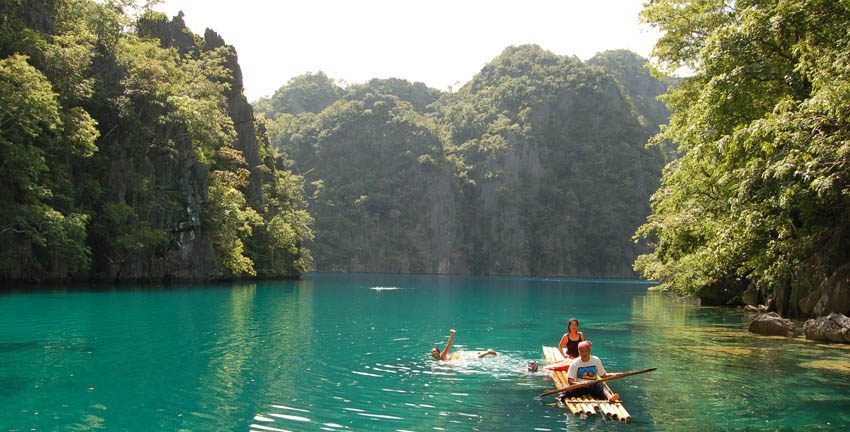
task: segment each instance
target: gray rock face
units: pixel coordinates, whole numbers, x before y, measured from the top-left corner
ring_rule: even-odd
[[[826,315],[831,312],[850,313],[850,276],[850,266],[844,266],[829,277],[825,278],[814,288],[803,296],[799,301],[799,308],[802,313],[815,316],[819,316]]]
[[[742,300],[745,305],[756,307],[760,306],[760,293],[758,289],[753,286],[749,286],[742,294]]]
[[[826,316],[810,319],[805,322],[803,330],[807,339],[847,343],[850,343],[850,318],[840,313],[832,313]]]
[[[783,318],[775,312],[771,312],[766,314],[760,315],[750,322],[748,329],[750,332],[762,335],[775,336],[791,336],[795,334],[795,330],[793,321]]]
[[[202,235],[200,214],[203,204],[208,200],[208,168],[203,164],[192,159],[182,163],[178,180],[179,188],[186,205],[169,233],[169,246],[163,258],[155,260],[151,270],[151,278],[159,280],[189,280],[189,281],[214,279],[221,271],[214,249],[210,240]]]

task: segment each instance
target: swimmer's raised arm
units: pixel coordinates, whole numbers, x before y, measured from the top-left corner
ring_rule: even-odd
[[[446,346],[442,352],[442,358],[445,360],[449,358],[449,351],[453,341],[454,336],[456,331],[452,328],[450,331],[450,336],[449,338]]]

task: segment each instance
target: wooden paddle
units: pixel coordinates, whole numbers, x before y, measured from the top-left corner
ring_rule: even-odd
[[[558,389],[550,390],[540,394],[538,397],[542,397],[550,395],[586,387],[599,383],[621,378],[628,376],[635,375],[657,370],[657,368],[649,368],[641,370],[621,373],[611,376],[592,381],[589,381],[572,385]]]

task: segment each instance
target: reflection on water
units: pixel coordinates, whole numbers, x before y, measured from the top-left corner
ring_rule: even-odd
[[[0,428],[12,430],[251,430],[255,431],[346,430],[575,430],[842,429],[850,425],[850,347],[795,339],[753,336],[745,330],[749,316],[735,310],[695,307],[646,291],[646,284],[551,279],[357,275],[312,275],[300,281],[128,290],[58,291],[48,296],[18,293],[0,298]],[[542,361],[541,346],[557,344],[571,317],[577,317],[596,354],[611,372],[657,367],[657,371],[610,382],[635,420],[628,425],[602,418],[579,418],[552,405],[553,399],[536,400],[536,395],[553,385],[543,372],[526,372],[528,360]],[[444,346],[451,328],[458,329],[452,351],[464,354],[459,362],[436,362],[429,356],[431,346]],[[500,354],[479,359],[474,354],[491,348]]]
[[[234,286],[230,291],[230,302],[222,304],[218,315],[220,319],[210,339],[200,354],[209,359],[208,366],[198,380],[199,393],[208,397],[200,402],[200,410],[192,412],[192,416],[210,420],[221,419],[232,419],[234,414],[244,411],[246,407],[242,405],[243,393],[251,388],[244,387],[244,377],[251,365],[250,359],[256,355],[257,346],[261,343],[256,336],[257,332],[256,324],[254,320],[256,284]],[[238,426],[238,422],[229,423],[218,421],[218,428],[232,430]],[[195,420],[187,417],[184,421],[186,427],[190,426]]]
[[[718,415],[726,428],[798,428],[831,427],[847,423],[850,404],[847,382],[849,369],[841,367],[850,363],[844,353],[835,358],[828,348],[818,347],[801,338],[768,337],[756,336],[745,330],[749,317],[741,312],[727,309],[701,308],[678,303],[660,294],[651,293],[633,299],[636,326],[643,335],[645,353],[664,374],[664,378],[651,380],[644,384],[644,392],[655,396],[645,407],[655,425],[664,428],[703,428],[707,425],[718,424]],[[831,407],[822,406],[814,410],[804,408],[811,400],[831,401]],[[823,366],[822,371],[816,372],[813,365]]]

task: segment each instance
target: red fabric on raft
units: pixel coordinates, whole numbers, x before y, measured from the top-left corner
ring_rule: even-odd
[[[561,370],[568,370],[570,365],[576,357],[568,357],[563,360],[559,362],[550,364],[544,366],[544,369],[560,371]]]

